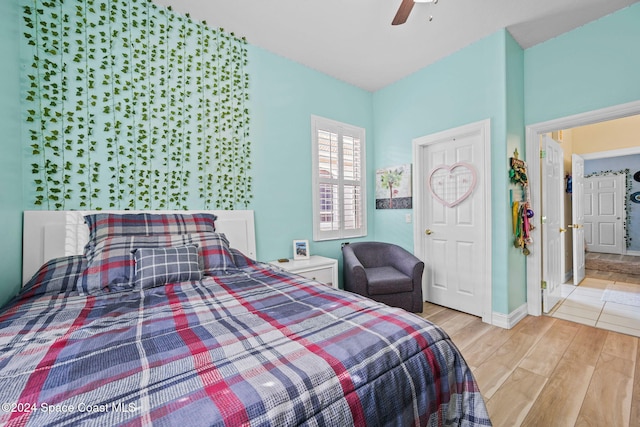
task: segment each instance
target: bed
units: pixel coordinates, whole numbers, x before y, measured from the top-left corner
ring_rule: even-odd
[[[468,366],[444,331],[419,316],[325,285],[256,261],[253,211],[233,211],[190,213],[147,213],[145,226],[119,226],[121,218],[140,218],[139,213],[57,212],[25,212],[25,273],[30,275],[21,293],[0,311],[0,425],[40,426],[49,425],[274,426],[491,425],[481,394]]]

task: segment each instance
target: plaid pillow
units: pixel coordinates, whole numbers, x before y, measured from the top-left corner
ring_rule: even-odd
[[[164,248],[142,248],[134,250],[135,266],[136,273],[134,287],[138,289],[142,289],[164,285],[168,283],[177,283],[185,281],[195,281],[200,280],[202,276],[200,270],[198,259],[198,249],[194,244],[185,246]]]
[[[153,248],[170,246],[170,236],[116,236],[102,239],[96,245],[92,253],[88,254],[88,265],[82,276],[81,287],[82,292],[86,294],[98,294],[106,291],[132,287],[135,276],[135,265],[132,253],[136,248]]]
[[[216,275],[235,272],[237,268],[230,250],[229,243],[225,235],[220,233],[191,233],[193,234],[175,235],[171,237],[172,246],[193,244],[198,247],[201,263],[201,269],[205,275]]]
[[[83,255],[78,256],[76,255],[51,259],[41,267],[25,285],[20,292],[19,298],[25,298],[43,294],[54,293],[69,293],[77,290],[77,282],[81,275],[87,266],[87,260]]]
[[[201,263],[201,269],[205,275],[213,275],[231,272],[237,269],[230,253],[227,239],[223,234],[215,233],[194,233],[181,235],[131,236],[120,236],[104,238],[97,243],[93,252],[88,255],[88,266],[82,275],[81,288],[84,294],[96,294],[105,291],[120,290],[133,287],[135,278],[135,263],[132,253],[135,249],[144,248],[158,248],[191,245],[197,246]]]
[[[147,213],[129,214],[98,213],[85,216],[85,221],[88,225],[90,242],[97,244],[100,239],[109,237],[122,236],[133,236],[183,234],[206,232],[215,232],[215,221],[217,217],[212,214],[203,213],[187,214],[151,214]]]

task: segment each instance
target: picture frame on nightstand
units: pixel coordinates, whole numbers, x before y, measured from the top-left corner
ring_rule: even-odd
[[[309,251],[309,244],[308,240],[293,240],[293,260],[309,259],[310,256]]]

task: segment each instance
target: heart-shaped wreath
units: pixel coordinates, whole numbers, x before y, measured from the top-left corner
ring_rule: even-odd
[[[428,187],[431,193],[436,200],[445,206],[451,208],[461,203],[472,194],[477,182],[477,176],[475,168],[470,164],[463,162],[458,162],[451,165],[442,165],[438,166],[431,171],[428,180]]]

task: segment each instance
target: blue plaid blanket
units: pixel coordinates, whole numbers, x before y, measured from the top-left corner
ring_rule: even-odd
[[[257,263],[243,267],[233,274],[133,291],[84,296],[70,291],[37,293],[17,299],[0,311],[0,424],[14,426],[77,425],[281,426],[331,426],[490,425],[485,405],[469,368],[447,335],[439,328],[418,316]]]

